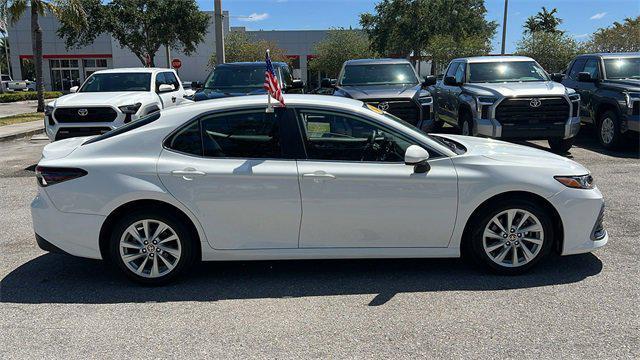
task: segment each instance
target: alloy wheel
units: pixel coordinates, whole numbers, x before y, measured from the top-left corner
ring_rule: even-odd
[[[177,265],[180,259],[182,251],[182,246],[181,241],[174,230],[162,221],[151,219],[144,219],[136,222],[128,227],[123,233],[120,239],[119,246],[120,257],[126,267],[136,275],[148,278],[158,278],[166,275],[172,271]]]
[[[600,129],[600,133],[602,140],[605,144],[609,144],[613,141],[615,134],[615,126],[613,121],[610,117],[606,117],[606,118],[602,120],[601,128]]]
[[[468,121],[464,121],[462,125],[462,135],[467,136],[471,135],[470,134],[470,130],[469,123]]]
[[[517,267],[525,265],[537,257],[542,248],[544,240],[544,232],[543,227],[539,219],[534,215],[528,211],[521,209],[509,209],[496,214],[487,224],[483,233],[483,247],[486,254],[492,261],[501,266],[506,267]]]

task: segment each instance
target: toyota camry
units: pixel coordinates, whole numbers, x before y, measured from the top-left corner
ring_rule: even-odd
[[[35,172],[40,190],[31,205],[36,241],[45,250],[107,261],[133,280],[154,285],[174,279],[196,261],[365,258],[450,258],[464,256],[493,272],[519,275],[553,252],[566,255],[588,252],[605,245],[609,238],[602,224],[604,201],[588,170],[574,161],[541,150],[491,139],[452,135],[428,135],[392,115],[355,99],[311,95],[285,95],[286,106],[268,112],[265,95],[205,101],[154,113],[99,136],[67,139],[46,145]]]

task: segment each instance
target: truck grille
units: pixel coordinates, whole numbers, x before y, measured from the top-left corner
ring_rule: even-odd
[[[117,116],[116,111],[110,107],[75,107],[71,108],[56,108],[53,114],[55,119],[58,123],[74,123],[97,122],[111,122],[115,120]],[[86,115],[82,116],[81,113],[83,113],[86,109]]]
[[[62,127],[57,131],[55,138],[56,141],[59,140],[76,137],[80,137],[96,135],[100,135],[112,130],[107,127]]]
[[[367,103],[373,106],[380,108],[381,104],[388,103],[388,109],[384,110],[414,125],[418,123],[420,119],[420,113],[421,115],[419,104],[412,100],[396,100],[375,99],[363,100]]]
[[[503,126],[534,125],[564,125],[570,114],[570,104],[563,98],[557,96],[552,98],[520,98],[506,99],[499,104],[495,112],[495,117]],[[536,99],[540,100],[540,105],[535,107],[530,104]]]
[[[632,114],[635,115],[640,115],[640,101],[634,101],[633,103]]]

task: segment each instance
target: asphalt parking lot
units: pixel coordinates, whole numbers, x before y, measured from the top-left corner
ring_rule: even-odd
[[[606,226],[611,238],[608,246],[592,254],[551,258],[525,276],[503,277],[479,273],[459,260],[275,261],[263,262],[209,263],[198,266],[188,278],[164,288],[138,287],[111,272],[99,262],[45,253],[35,245],[28,205],[37,190],[31,166],[37,162],[45,142],[23,140],[0,143],[0,359],[47,358],[374,358],[444,357],[449,358],[640,358],[640,261],[638,249],[640,238],[640,163],[637,143],[620,152],[604,152],[594,140],[593,130],[583,129],[569,156],[590,168],[607,202]],[[534,142],[532,146],[546,146],[546,142]]]

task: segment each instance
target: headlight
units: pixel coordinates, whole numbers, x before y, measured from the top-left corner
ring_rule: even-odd
[[[571,188],[582,189],[591,189],[594,187],[592,175],[588,174],[587,175],[575,176],[555,176],[554,178],[561,183],[566,186]]]
[[[44,109],[44,114],[47,116],[51,115],[54,109],[54,107],[50,105],[46,105]]]
[[[579,94],[573,94],[569,95],[569,97],[570,101],[574,102],[575,101],[580,101],[580,99],[581,99]]]
[[[121,106],[119,108],[123,113],[128,114],[134,114],[138,111],[142,104],[140,103],[135,103],[137,104]]]
[[[486,106],[484,105],[490,106],[494,104],[497,100],[497,98],[491,97],[477,97],[476,100],[477,109],[478,113],[482,113],[482,106]]]
[[[640,101],[640,93],[634,92],[624,92],[626,103],[629,108],[632,108],[634,100],[635,101]]]
[[[419,99],[419,103],[422,105],[430,105],[433,101],[433,99],[431,95],[428,91],[424,90],[421,90],[420,92]]]

